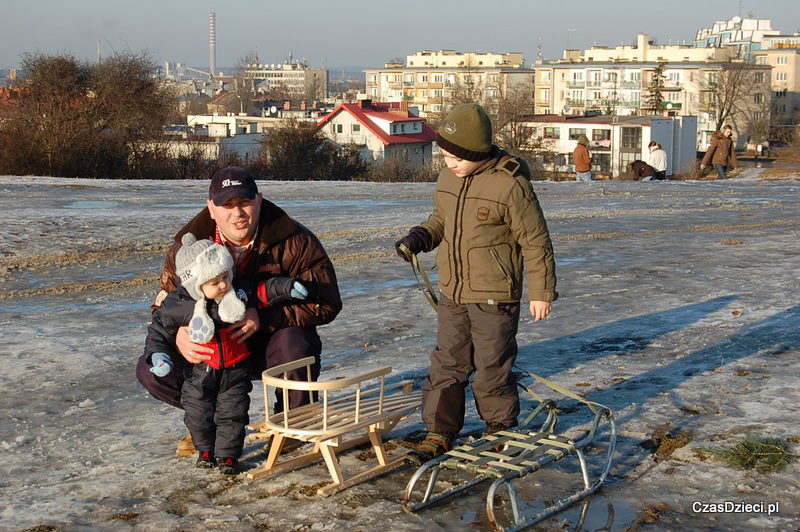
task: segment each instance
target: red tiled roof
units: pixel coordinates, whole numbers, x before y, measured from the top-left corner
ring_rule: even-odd
[[[416,117],[405,111],[399,111],[389,112],[387,107],[379,107],[375,110],[375,106],[366,109],[357,104],[341,104],[329,114],[322,118],[315,128],[320,129],[339,113],[344,111],[349,113],[353,116],[372,133],[381,140],[384,145],[410,143],[433,142],[436,138],[436,133],[424,123],[423,119]],[[390,135],[374,123],[370,117],[378,118],[392,122],[422,121],[422,132],[418,133]]]

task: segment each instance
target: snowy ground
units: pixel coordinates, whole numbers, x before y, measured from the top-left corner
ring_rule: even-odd
[[[797,378],[800,373],[800,244],[800,175],[788,180],[761,180],[757,168],[727,182],[535,182],[554,240],[560,297],[549,319],[534,325],[528,316],[521,325],[519,365],[613,408],[621,432],[610,482],[588,505],[584,527],[624,530],[633,525],[648,529],[788,530],[800,523],[799,464],[771,475],[731,469],[712,459],[702,460],[693,449],[726,447],[744,436],[800,436]],[[0,176],[0,386],[0,443],[5,471],[0,481],[0,530],[463,530],[487,528],[481,489],[413,516],[403,513],[399,500],[412,470],[400,470],[327,498],[306,494],[328,476],[322,464],[251,484],[193,468],[193,459],[175,458],[175,445],[185,433],[180,412],[150,398],[135,381],[134,368],[142,347],[164,247],[173,233],[198,210],[205,197],[207,183],[80,180]],[[435,336],[435,321],[407,265],[393,254],[391,243],[428,214],[433,184],[298,183],[262,182],[261,191],[318,234],[335,262],[345,306],[335,323],[323,328],[323,372],[352,371],[369,366],[392,365],[397,378],[422,379]],[[700,514],[692,502],[779,502],[779,513]],[[568,468],[531,476],[524,493],[549,496],[574,484],[574,472]],[[689,435],[692,442],[657,463],[646,443],[657,431]],[[543,528],[579,525],[579,507],[546,521]],[[416,415],[399,426],[392,436],[413,439],[422,427]],[[244,468],[258,467],[264,449],[251,443],[245,450]],[[482,429],[471,402],[464,434]],[[563,427],[577,426],[584,420],[569,408],[562,416]],[[261,392],[253,392],[251,419],[261,419]],[[343,468],[360,465],[358,450],[344,454]]]

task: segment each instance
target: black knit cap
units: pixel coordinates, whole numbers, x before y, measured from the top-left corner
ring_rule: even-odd
[[[243,197],[251,200],[257,197],[258,191],[254,177],[243,168],[234,166],[228,166],[216,172],[212,177],[209,189],[209,198],[215,205],[219,206],[223,205],[232,198]]]
[[[490,118],[484,109],[479,104],[462,104],[455,107],[449,112],[437,133],[437,144],[442,149],[461,159],[476,162],[488,159],[492,144],[492,126]]]

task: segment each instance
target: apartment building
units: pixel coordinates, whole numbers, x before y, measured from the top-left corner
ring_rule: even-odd
[[[285,91],[288,96],[309,101],[320,101],[326,99],[328,92],[328,70],[310,68],[305,62],[297,61],[288,61],[282,64],[263,64],[257,63],[245,65],[244,70],[244,78],[253,80],[257,91],[263,93],[268,93],[275,90]]]
[[[406,57],[405,65],[401,63],[387,63],[383,69],[370,69],[365,71],[367,97],[375,101],[392,102],[405,102],[418,108],[421,117],[438,118],[446,113],[454,101],[467,100],[483,103],[489,107],[516,89],[531,91],[534,71],[524,68],[524,58],[522,53],[508,53],[504,54],[471,52],[463,53],[452,50],[421,51]]]
[[[800,108],[800,35],[790,36],[790,42],[774,42],[771,49],[758,50],[753,53],[756,64],[771,66],[772,112],[773,126],[796,124],[799,118]]]
[[[703,28],[697,31],[694,45],[699,48],[728,48],[734,50],[737,57],[748,62],[752,61],[752,53],[764,47],[764,41],[781,33],[771,28],[771,19],[759,19],[752,17],[743,18],[739,16],[735,16],[730,19],[722,21],[716,21],[711,27]]]
[[[743,147],[756,127],[768,119],[772,93],[769,83],[769,66],[752,64],[735,59],[735,48],[698,48],[686,45],[654,46],[646,34],[639,34],[635,46],[623,45],[615,48],[595,47],[583,51],[565,50],[564,59],[547,64],[535,65],[534,108],[536,114],[555,113],[565,115],[604,114],[630,116],[653,113],[655,102],[665,116],[698,116],[697,149],[705,149],[716,126],[720,103],[714,95],[722,83],[739,79],[747,82],[747,90],[741,93],[728,122],[734,126],[739,147]],[[651,101],[653,79],[660,73],[660,102]]]

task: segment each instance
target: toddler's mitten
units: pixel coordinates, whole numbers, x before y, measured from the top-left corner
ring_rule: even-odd
[[[168,354],[161,352],[156,352],[151,355],[152,366],[149,370],[158,377],[164,377],[171,371],[173,364]]]

